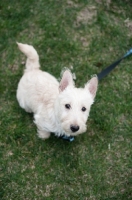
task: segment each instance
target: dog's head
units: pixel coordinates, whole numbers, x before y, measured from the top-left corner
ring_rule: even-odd
[[[67,136],[72,135],[72,136],[80,134],[86,131],[86,125],[87,119],[89,115],[91,105],[93,104],[97,89],[98,83],[98,79],[96,76],[92,78],[91,79],[84,87],[85,88],[75,88],[73,78],[71,73],[68,69],[63,73],[62,78],[59,87],[59,92],[57,108],[57,116],[60,122],[63,131]]]

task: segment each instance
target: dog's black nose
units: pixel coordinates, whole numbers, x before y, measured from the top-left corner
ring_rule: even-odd
[[[79,130],[79,126],[74,125],[76,126],[72,125],[71,126],[70,128],[72,132],[75,132]]]

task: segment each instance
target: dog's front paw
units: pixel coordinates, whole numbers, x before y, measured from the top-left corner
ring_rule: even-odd
[[[38,129],[37,134],[38,132],[38,137],[45,140],[46,138],[47,140],[50,136],[51,135],[50,132],[48,132],[41,130]]]

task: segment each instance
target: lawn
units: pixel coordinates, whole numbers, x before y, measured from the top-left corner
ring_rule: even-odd
[[[3,200],[127,200],[132,199],[132,90],[132,56],[126,59],[115,69],[110,74],[100,81],[95,102],[91,109],[90,116],[87,123],[87,132],[77,137],[71,143],[58,138],[53,135],[46,141],[39,139],[36,133],[36,127],[33,122],[33,116],[20,108],[16,99],[16,89],[23,72],[26,58],[17,48],[16,41],[33,45],[39,53],[40,57],[41,68],[59,78],[61,71],[64,67],[73,67],[73,71],[76,75],[76,86],[81,87],[90,79],[92,75],[98,73],[107,66],[127,52],[132,46],[132,0],[79,0],[38,0],[22,1],[11,0],[0,0],[0,53],[1,57],[0,62],[0,199]]]

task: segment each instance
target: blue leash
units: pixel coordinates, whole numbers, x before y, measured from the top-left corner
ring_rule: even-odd
[[[125,58],[130,55],[132,54],[132,48],[122,57]]]
[[[132,47],[123,57],[113,63],[109,66],[103,70],[98,74],[97,73],[98,80],[100,80],[112,71],[121,61],[132,54]],[[61,138],[70,142],[74,141],[74,136],[68,136],[64,135],[59,138]]]
[[[123,57],[113,63],[109,66],[103,70],[98,74],[97,73],[98,80],[100,80],[112,71],[121,61],[132,54],[132,47]]]

